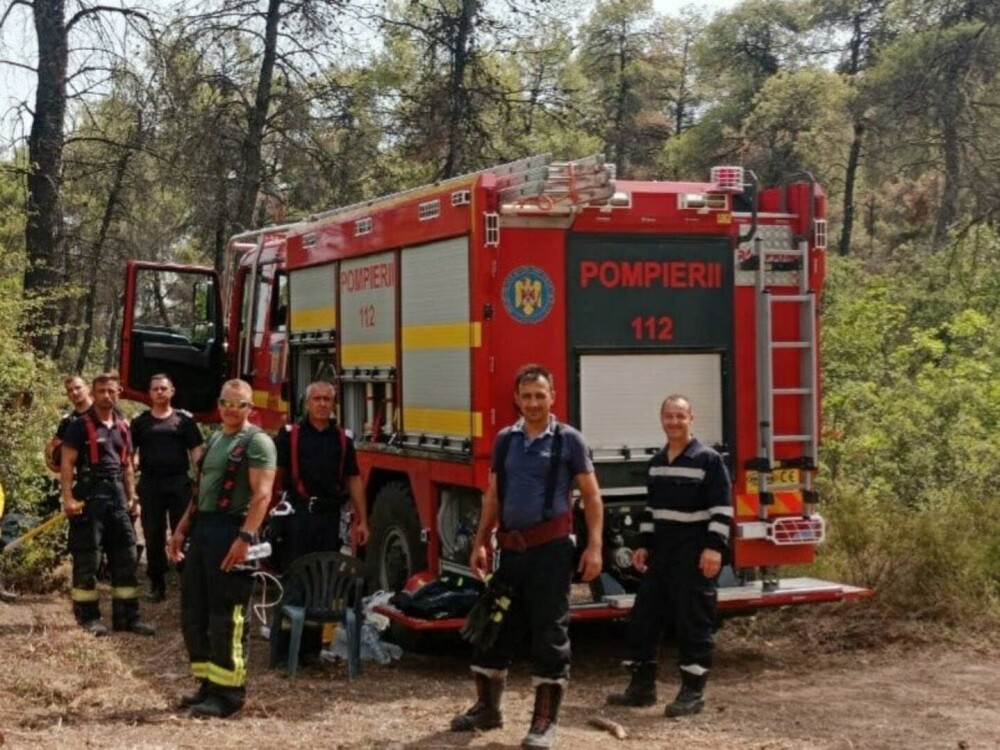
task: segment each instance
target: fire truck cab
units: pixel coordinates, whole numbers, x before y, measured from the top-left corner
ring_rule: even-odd
[[[664,395],[683,392],[692,402],[697,437],[723,453],[734,481],[732,559],[720,597],[720,610],[868,597],[866,589],[806,578],[780,578],[781,566],[809,564],[826,533],[815,488],[820,420],[818,299],[822,290],[826,238],[825,195],[811,178],[761,190],[740,167],[716,167],[708,182],[618,181],[600,156],[562,164],[543,155],[233,237],[224,270],[129,261],[120,364],[126,397],[145,401],[149,375],[163,370],[175,379],[178,404],[211,421],[221,381],[239,376],[253,385],[256,421],[272,432],[301,414],[305,386],[317,378],[337,383],[339,421],[354,433],[373,531],[366,553],[375,587],[398,591],[414,573],[466,570],[495,435],[514,420],[513,374],[525,362],[539,362],[554,371],[557,416],[581,429],[591,448],[605,507],[604,572],[575,617],[614,617],[627,613],[637,577],[631,562],[646,492],[646,462],[665,443],[658,417]]]

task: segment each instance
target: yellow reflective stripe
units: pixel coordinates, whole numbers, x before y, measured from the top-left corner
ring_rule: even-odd
[[[243,644],[243,636],[245,625],[245,620],[242,605],[236,605],[233,610],[233,627],[231,645],[231,658],[234,666],[232,670],[225,669],[214,663],[209,663],[207,677],[210,682],[225,687],[239,687],[244,685],[246,681],[246,665]]]
[[[336,328],[336,309],[332,306],[322,306],[312,308],[292,309],[291,316],[290,329],[295,332],[311,330],[324,330]]]
[[[403,412],[403,423],[405,430],[409,433],[418,433],[422,432],[437,435],[473,436],[478,437],[482,435],[482,413],[462,410],[453,410],[428,408],[404,407]]]
[[[404,349],[436,349],[459,348],[476,348],[481,346],[481,323],[461,323],[405,326],[402,330],[402,345]]]
[[[395,365],[395,344],[391,342],[381,342],[383,343],[342,344],[341,353],[343,366],[370,366]]]
[[[210,665],[208,662],[192,662],[190,665],[190,670],[192,675],[195,679],[202,680],[207,679],[209,671]]]
[[[137,587],[112,587],[111,594],[113,599],[134,599],[138,597],[138,591]]]
[[[71,591],[71,600],[77,602],[89,602],[98,601],[99,597],[99,592],[95,589],[87,589],[73,588]]]
[[[268,406],[270,394],[266,391],[258,390],[253,391],[252,399],[254,406],[258,408],[267,408]]]

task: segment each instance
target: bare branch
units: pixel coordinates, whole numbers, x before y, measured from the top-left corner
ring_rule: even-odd
[[[79,11],[70,18],[66,25],[66,32],[69,33],[75,25],[78,22],[89,16],[104,12],[117,13],[129,17],[135,17],[140,19],[151,25],[151,21],[145,13],[131,9],[108,6],[102,6],[98,5],[85,8]]]

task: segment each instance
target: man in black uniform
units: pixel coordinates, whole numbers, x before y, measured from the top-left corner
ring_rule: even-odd
[[[171,379],[165,373],[151,376],[149,390],[151,407],[131,422],[132,446],[137,453],[140,472],[138,491],[142,509],[141,518],[147,553],[147,573],[150,583],[149,602],[162,602],[166,595],[166,534],[168,517],[171,532],[176,528],[191,498],[190,468],[198,462],[203,450],[201,433],[189,412],[173,408],[171,403],[175,390]]]
[[[72,557],[72,598],[75,618],[84,628],[96,635],[106,635],[107,628],[101,623],[96,579],[100,550],[108,556],[112,589],[112,622],[114,630],[124,630],[151,636],[156,632],[152,627],[139,621],[136,542],[130,516],[135,510],[134,477],[128,426],[115,412],[119,389],[118,375],[103,373],[92,382],[94,402],[91,408],[68,426],[61,449],[61,488],[64,511],[69,519],[69,547]]]
[[[72,406],[72,411],[63,414],[58,424],[55,435],[46,446],[45,457],[47,466],[52,472],[59,474],[61,470],[61,445],[70,424],[89,410],[93,404],[90,389],[84,378],[78,375],[71,375],[64,380],[64,388]]]
[[[170,539],[170,558],[177,562],[187,559],[182,574],[181,599],[181,625],[193,675],[199,682],[198,690],[181,697],[181,707],[189,707],[193,716],[226,718],[243,707],[246,691],[246,658],[249,630],[247,623],[253,581],[249,574],[236,568],[246,561],[248,550],[255,544],[270,501],[276,466],[276,452],[272,438],[249,422],[253,395],[252,386],[241,380],[229,380],[223,385],[218,403],[223,428],[209,439],[200,473],[197,500],[193,499]],[[191,537],[186,552],[183,543]]]
[[[282,572],[296,558],[310,552],[339,550],[344,540],[340,540],[340,520],[343,501],[349,496],[353,508],[354,540],[359,547],[365,545],[369,537],[366,505],[354,446],[349,432],[337,425],[333,413],[336,392],[332,383],[317,380],[306,388],[306,415],[301,421],[282,430],[276,438],[278,461],[277,480],[285,493],[285,503],[279,509],[288,515],[275,514],[270,521],[275,541],[275,561]]]
[[[703,692],[712,663],[718,577],[729,543],[732,514],[731,482],[721,455],[692,436],[694,418],[688,398],[671,394],[661,405],[661,421],[668,444],[651,458],[648,469],[648,497],[645,517],[640,526],[644,545],[633,553],[633,565],[646,574],[637,592],[629,630],[629,659],[624,663],[632,676],[626,692],[607,696],[609,705],[650,706],[656,702],[656,659],[663,627],[668,620],[673,623],[678,642],[681,688],[674,701],[666,707],[665,715],[675,717],[698,713],[704,706]]]
[[[600,492],[584,438],[576,429],[557,421],[551,412],[555,394],[551,372],[538,365],[524,365],[515,378],[515,400],[523,417],[497,435],[481,516],[470,559],[470,566],[482,579],[488,571],[487,544],[494,526],[499,522],[500,565],[489,585],[502,585],[512,602],[493,644],[476,648],[471,663],[477,691],[477,703],[451,721],[452,731],[486,730],[502,726],[501,699],[515,645],[524,640],[524,630],[529,629],[536,701],[531,725],[522,747],[545,748],[553,746],[560,704],[569,678],[571,652],[568,631],[574,552],[571,494],[574,483],[581,493],[589,540],[577,568],[586,582],[601,573],[603,512]]]

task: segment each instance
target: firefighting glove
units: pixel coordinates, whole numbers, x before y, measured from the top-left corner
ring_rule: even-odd
[[[512,591],[510,587],[494,578],[490,582],[487,588],[469,613],[460,632],[461,636],[477,649],[488,650],[494,645],[499,635],[504,621],[509,612],[512,601]]]

